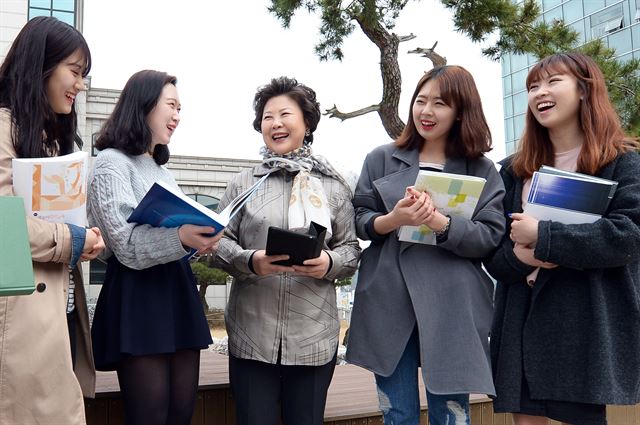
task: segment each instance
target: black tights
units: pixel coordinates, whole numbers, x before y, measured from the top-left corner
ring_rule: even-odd
[[[194,408],[198,385],[200,350],[183,350],[170,354],[142,356],[131,356],[120,362],[117,371],[118,378],[124,405],[125,425],[186,425],[190,424]]]

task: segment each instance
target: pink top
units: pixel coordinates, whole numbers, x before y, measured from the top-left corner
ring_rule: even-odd
[[[562,170],[574,172],[577,171],[577,163],[579,155],[581,151],[582,145],[579,146],[568,151],[556,153],[555,156],[554,167]],[[523,210],[526,205],[529,191],[531,184],[531,179],[526,179],[523,185],[522,200],[521,198]],[[537,277],[540,268],[536,268],[532,273],[527,276],[527,284],[532,287]]]

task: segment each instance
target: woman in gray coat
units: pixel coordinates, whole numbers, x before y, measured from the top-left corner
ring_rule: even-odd
[[[327,391],[333,374],[338,344],[339,326],[334,279],[352,275],[356,269],[360,251],[355,230],[351,191],[342,178],[324,159],[313,154],[310,147],[321,114],[314,91],[292,79],[281,76],[257,91],[254,102],[255,115],[254,128],[262,134],[264,141],[262,164],[241,173],[231,181],[220,204],[220,209],[264,175],[271,174],[253,197],[234,218],[227,228],[216,255],[216,263],[235,278],[225,316],[229,342],[229,366],[231,386],[236,403],[237,424],[276,425],[281,418],[283,425],[322,425]],[[269,226],[301,230],[307,230],[311,220],[328,228],[320,257],[304,261],[304,265],[284,266],[275,263],[288,257],[284,255],[266,255],[265,250]]]
[[[502,207],[503,185],[493,163],[482,155],[490,150],[491,138],[482,109],[480,98],[471,75],[460,66],[448,66],[433,69],[421,78],[412,97],[409,120],[402,134],[394,144],[381,146],[367,156],[354,196],[358,237],[371,240],[371,245],[363,253],[356,292],[346,359],[374,372],[385,423],[418,425],[419,421],[418,368],[421,364],[429,408],[429,420],[432,425],[469,423],[469,392],[494,394],[490,369],[488,348],[492,311],[493,284],[481,267],[480,260],[497,247],[504,232],[505,220]],[[418,193],[412,187],[420,169],[483,177],[486,183],[471,219],[441,215],[426,192]],[[401,225],[425,224],[436,233],[436,246],[398,241],[397,231]]]

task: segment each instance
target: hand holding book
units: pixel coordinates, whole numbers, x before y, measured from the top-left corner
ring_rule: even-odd
[[[260,276],[265,276],[265,275],[288,272],[293,274],[294,270],[293,267],[280,264],[280,262],[289,260],[289,255],[283,254],[267,255],[265,250],[256,250],[251,258],[252,266],[255,273]]]
[[[421,170],[416,178],[415,189],[422,192],[428,192],[432,204],[437,210],[429,226],[424,223],[417,224],[405,224],[398,230],[398,237],[399,241],[436,245],[436,237],[434,230],[441,230],[446,224],[442,219],[446,216],[459,216],[470,219],[475,209],[485,183],[485,179],[479,177]]]
[[[510,216],[512,220],[510,238],[514,242],[524,246],[531,247],[537,243],[538,235],[538,219],[526,214],[519,213],[515,213]]]
[[[215,251],[217,248],[219,240],[223,237],[223,232],[219,232],[212,236],[215,232],[215,228],[208,226],[201,226],[188,224],[184,224],[179,227],[178,232],[179,238],[183,245],[196,251],[195,254],[200,255],[206,254]]]

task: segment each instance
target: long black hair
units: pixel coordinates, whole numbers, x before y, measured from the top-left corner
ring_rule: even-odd
[[[131,155],[139,155],[149,152],[152,145],[152,133],[147,122],[147,117],[155,107],[166,84],[177,85],[177,78],[166,73],[152,70],[144,70],[136,73],[130,77],[122,91],[116,107],[102,128],[96,142],[96,148],[100,150],[108,148],[114,148]],[[169,146],[157,143],[152,154],[156,163],[162,165],[169,161]]]
[[[0,107],[10,109],[15,129],[12,133],[13,143],[18,157],[28,158],[49,156],[54,150],[54,143],[58,144],[57,154],[72,153],[74,141],[81,146],[81,140],[77,134],[77,117],[74,104],[70,114],[58,114],[53,111],[48,100],[46,88],[49,77],[61,62],[78,50],[82,53],[85,63],[83,77],[89,73],[91,66],[91,55],[87,44],[81,33],[73,27],[53,17],[37,17],[30,20],[22,29],[14,41],[0,69]],[[43,140],[43,131],[47,138]]]

